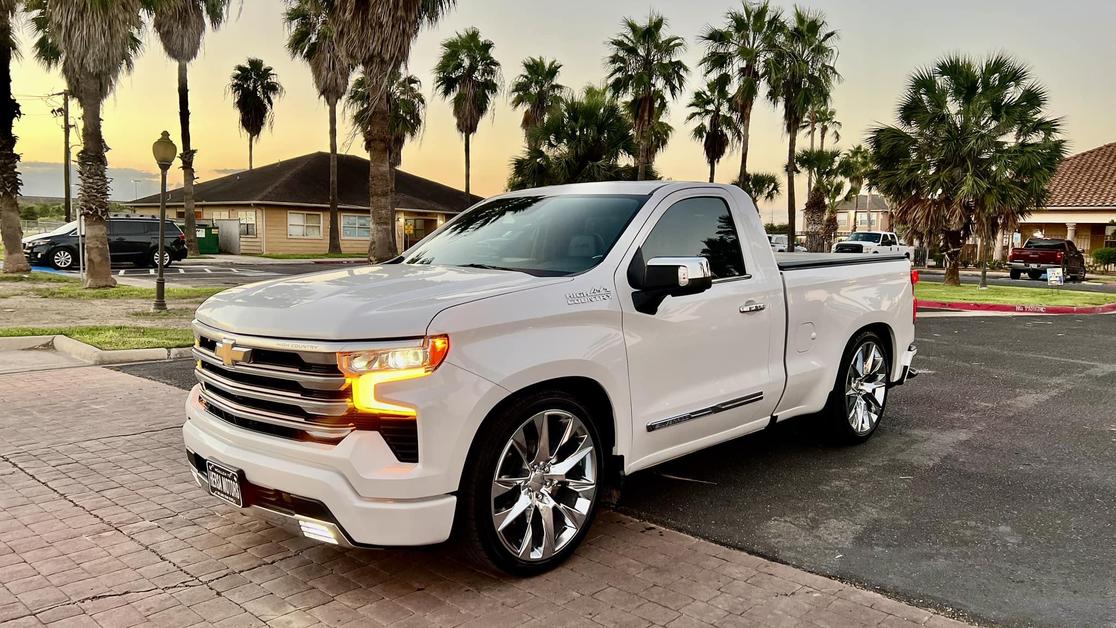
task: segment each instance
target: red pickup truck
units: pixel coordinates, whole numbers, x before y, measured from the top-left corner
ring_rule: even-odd
[[[1011,279],[1019,279],[1024,271],[1030,279],[1037,280],[1050,268],[1062,268],[1065,280],[1084,281],[1086,275],[1085,260],[1083,255],[1071,240],[1039,238],[1033,238],[1026,241],[1023,247],[1012,248],[1009,257],[1010,275]]]

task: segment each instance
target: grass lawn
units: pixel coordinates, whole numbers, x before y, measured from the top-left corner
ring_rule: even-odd
[[[60,334],[105,350],[131,349],[192,346],[194,340],[193,331],[188,328],[164,328],[129,326],[76,326],[72,327],[49,328],[23,327],[0,328],[0,336],[6,337],[17,336],[56,335]]]
[[[78,280],[64,275],[46,272],[33,272],[29,273],[15,274],[0,273],[0,282],[24,282],[47,283],[78,284]]]
[[[980,290],[974,285],[964,285],[959,287],[947,286],[937,283],[926,282],[917,284],[915,292],[916,298],[932,301],[984,303],[1016,305],[1036,305],[1093,306],[1116,302],[1116,294],[1110,294],[1060,289],[990,286],[985,290]]]
[[[289,260],[305,259],[309,260],[318,259],[358,259],[367,258],[366,254],[341,253],[337,254],[325,253],[315,254],[283,253],[260,254],[255,257],[260,257],[272,259]]]
[[[55,287],[33,288],[29,291],[39,297],[87,300],[94,299],[154,299],[155,289],[121,285],[112,288],[100,289],[84,289],[77,282]],[[205,299],[228,288],[206,287],[167,287],[164,296],[168,299]],[[37,281],[36,278],[29,281]]]

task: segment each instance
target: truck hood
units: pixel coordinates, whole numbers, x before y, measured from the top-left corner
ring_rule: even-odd
[[[354,266],[251,284],[224,291],[208,299],[196,312],[196,320],[218,329],[237,333],[277,338],[331,340],[370,340],[422,336],[435,315],[446,308],[492,296],[569,281],[566,277],[537,277],[517,272],[442,266],[389,264],[376,266]]]

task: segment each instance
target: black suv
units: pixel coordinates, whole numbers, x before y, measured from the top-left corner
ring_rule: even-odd
[[[110,217],[107,222],[110,257],[111,263],[130,262],[138,266],[157,266],[159,221],[155,218],[143,217]],[[31,264],[45,264],[60,269],[69,269],[78,267],[78,222],[73,221],[49,233],[23,238],[23,251]],[[178,226],[168,221],[165,227],[165,252],[164,267],[187,257],[184,234]]]

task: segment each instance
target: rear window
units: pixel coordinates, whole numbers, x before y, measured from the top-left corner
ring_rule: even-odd
[[[1066,243],[1064,240],[1052,240],[1044,239],[1040,240],[1032,239],[1025,243],[1024,248],[1035,249],[1054,249],[1061,250],[1065,249]]]

